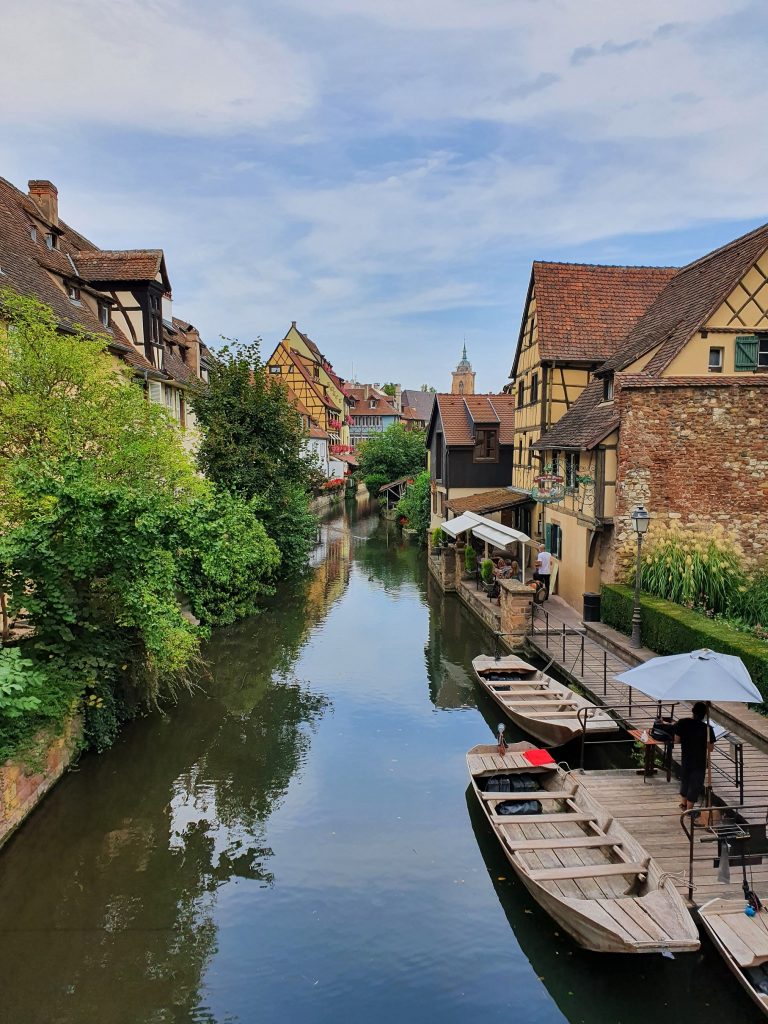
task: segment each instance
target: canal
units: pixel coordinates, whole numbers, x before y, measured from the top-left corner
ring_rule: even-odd
[[[466,749],[490,738],[497,714],[477,692],[470,676],[470,658],[492,648],[490,638],[454,598],[436,593],[417,550],[361,505],[325,523],[310,580],[285,589],[262,615],[218,632],[206,651],[211,668],[194,697],[131,725],[113,751],[83,758],[0,854],[0,1021],[4,1024],[259,1024],[306,1024],[506,1021],[671,1024],[683,1014],[706,1024],[734,1015],[751,1022],[756,1014],[710,948],[677,959],[605,957],[581,951],[541,912],[517,880],[467,795]]]

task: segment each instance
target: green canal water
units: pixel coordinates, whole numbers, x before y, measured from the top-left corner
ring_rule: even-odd
[[[436,592],[415,549],[402,541],[397,530],[359,506],[324,524],[311,579],[284,591],[265,614],[218,632],[206,651],[211,668],[198,693],[167,712],[132,724],[112,752],[83,758],[0,854],[0,1021],[4,1024],[258,1024],[355,1024],[467,1024],[478,1021],[676,1023],[685,1015],[702,1024],[758,1017],[710,948],[675,959],[606,957],[581,951],[542,913],[514,877],[467,792],[465,751],[477,742],[489,742],[497,716],[470,680],[470,659],[493,642],[455,599]]]

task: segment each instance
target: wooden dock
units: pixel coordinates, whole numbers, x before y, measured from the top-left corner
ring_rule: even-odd
[[[586,771],[580,778],[598,800],[645,848],[670,875],[684,898],[688,900],[689,866],[689,840],[681,825],[677,788],[674,778],[670,783],[658,776],[645,780],[633,769],[620,769],[604,771]],[[693,876],[694,884],[693,905],[699,906],[713,897],[742,898],[742,867],[732,859],[730,884],[717,882],[718,868],[713,865],[718,847],[714,836],[704,828],[695,830]],[[746,867],[757,895],[768,897],[768,854],[762,858],[763,863]]]
[[[622,709],[616,713],[629,728],[650,729],[655,703],[641,693],[618,681],[615,677],[633,666],[592,639],[574,622],[560,622],[556,616],[544,616],[540,611],[526,640],[537,654],[555,666],[568,683],[574,684],[597,704]],[[742,744],[743,754],[745,819],[754,824],[765,824],[768,799],[768,754],[733,731],[730,735],[734,741]],[[714,795],[725,805],[739,804],[740,792],[735,773],[734,751],[727,738],[718,741],[712,756]],[[679,702],[676,711],[678,717],[689,713],[690,703]],[[672,760],[677,764],[677,747]],[[630,701],[635,709],[630,711]]]

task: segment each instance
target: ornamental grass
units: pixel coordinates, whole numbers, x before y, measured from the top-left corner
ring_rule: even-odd
[[[643,560],[641,566],[641,588],[645,592],[690,608],[699,608],[711,614],[743,614],[741,610],[747,590],[742,551],[737,541],[719,526],[706,528],[684,527],[653,523],[643,545]],[[768,612],[768,574],[766,574],[765,599]],[[633,571],[628,574],[632,583],[634,576]]]

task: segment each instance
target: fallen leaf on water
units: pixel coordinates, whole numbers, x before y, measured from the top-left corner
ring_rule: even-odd
[[[506,876],[498,876],[497,880],[504,881],[502,880],[506,880]]]

